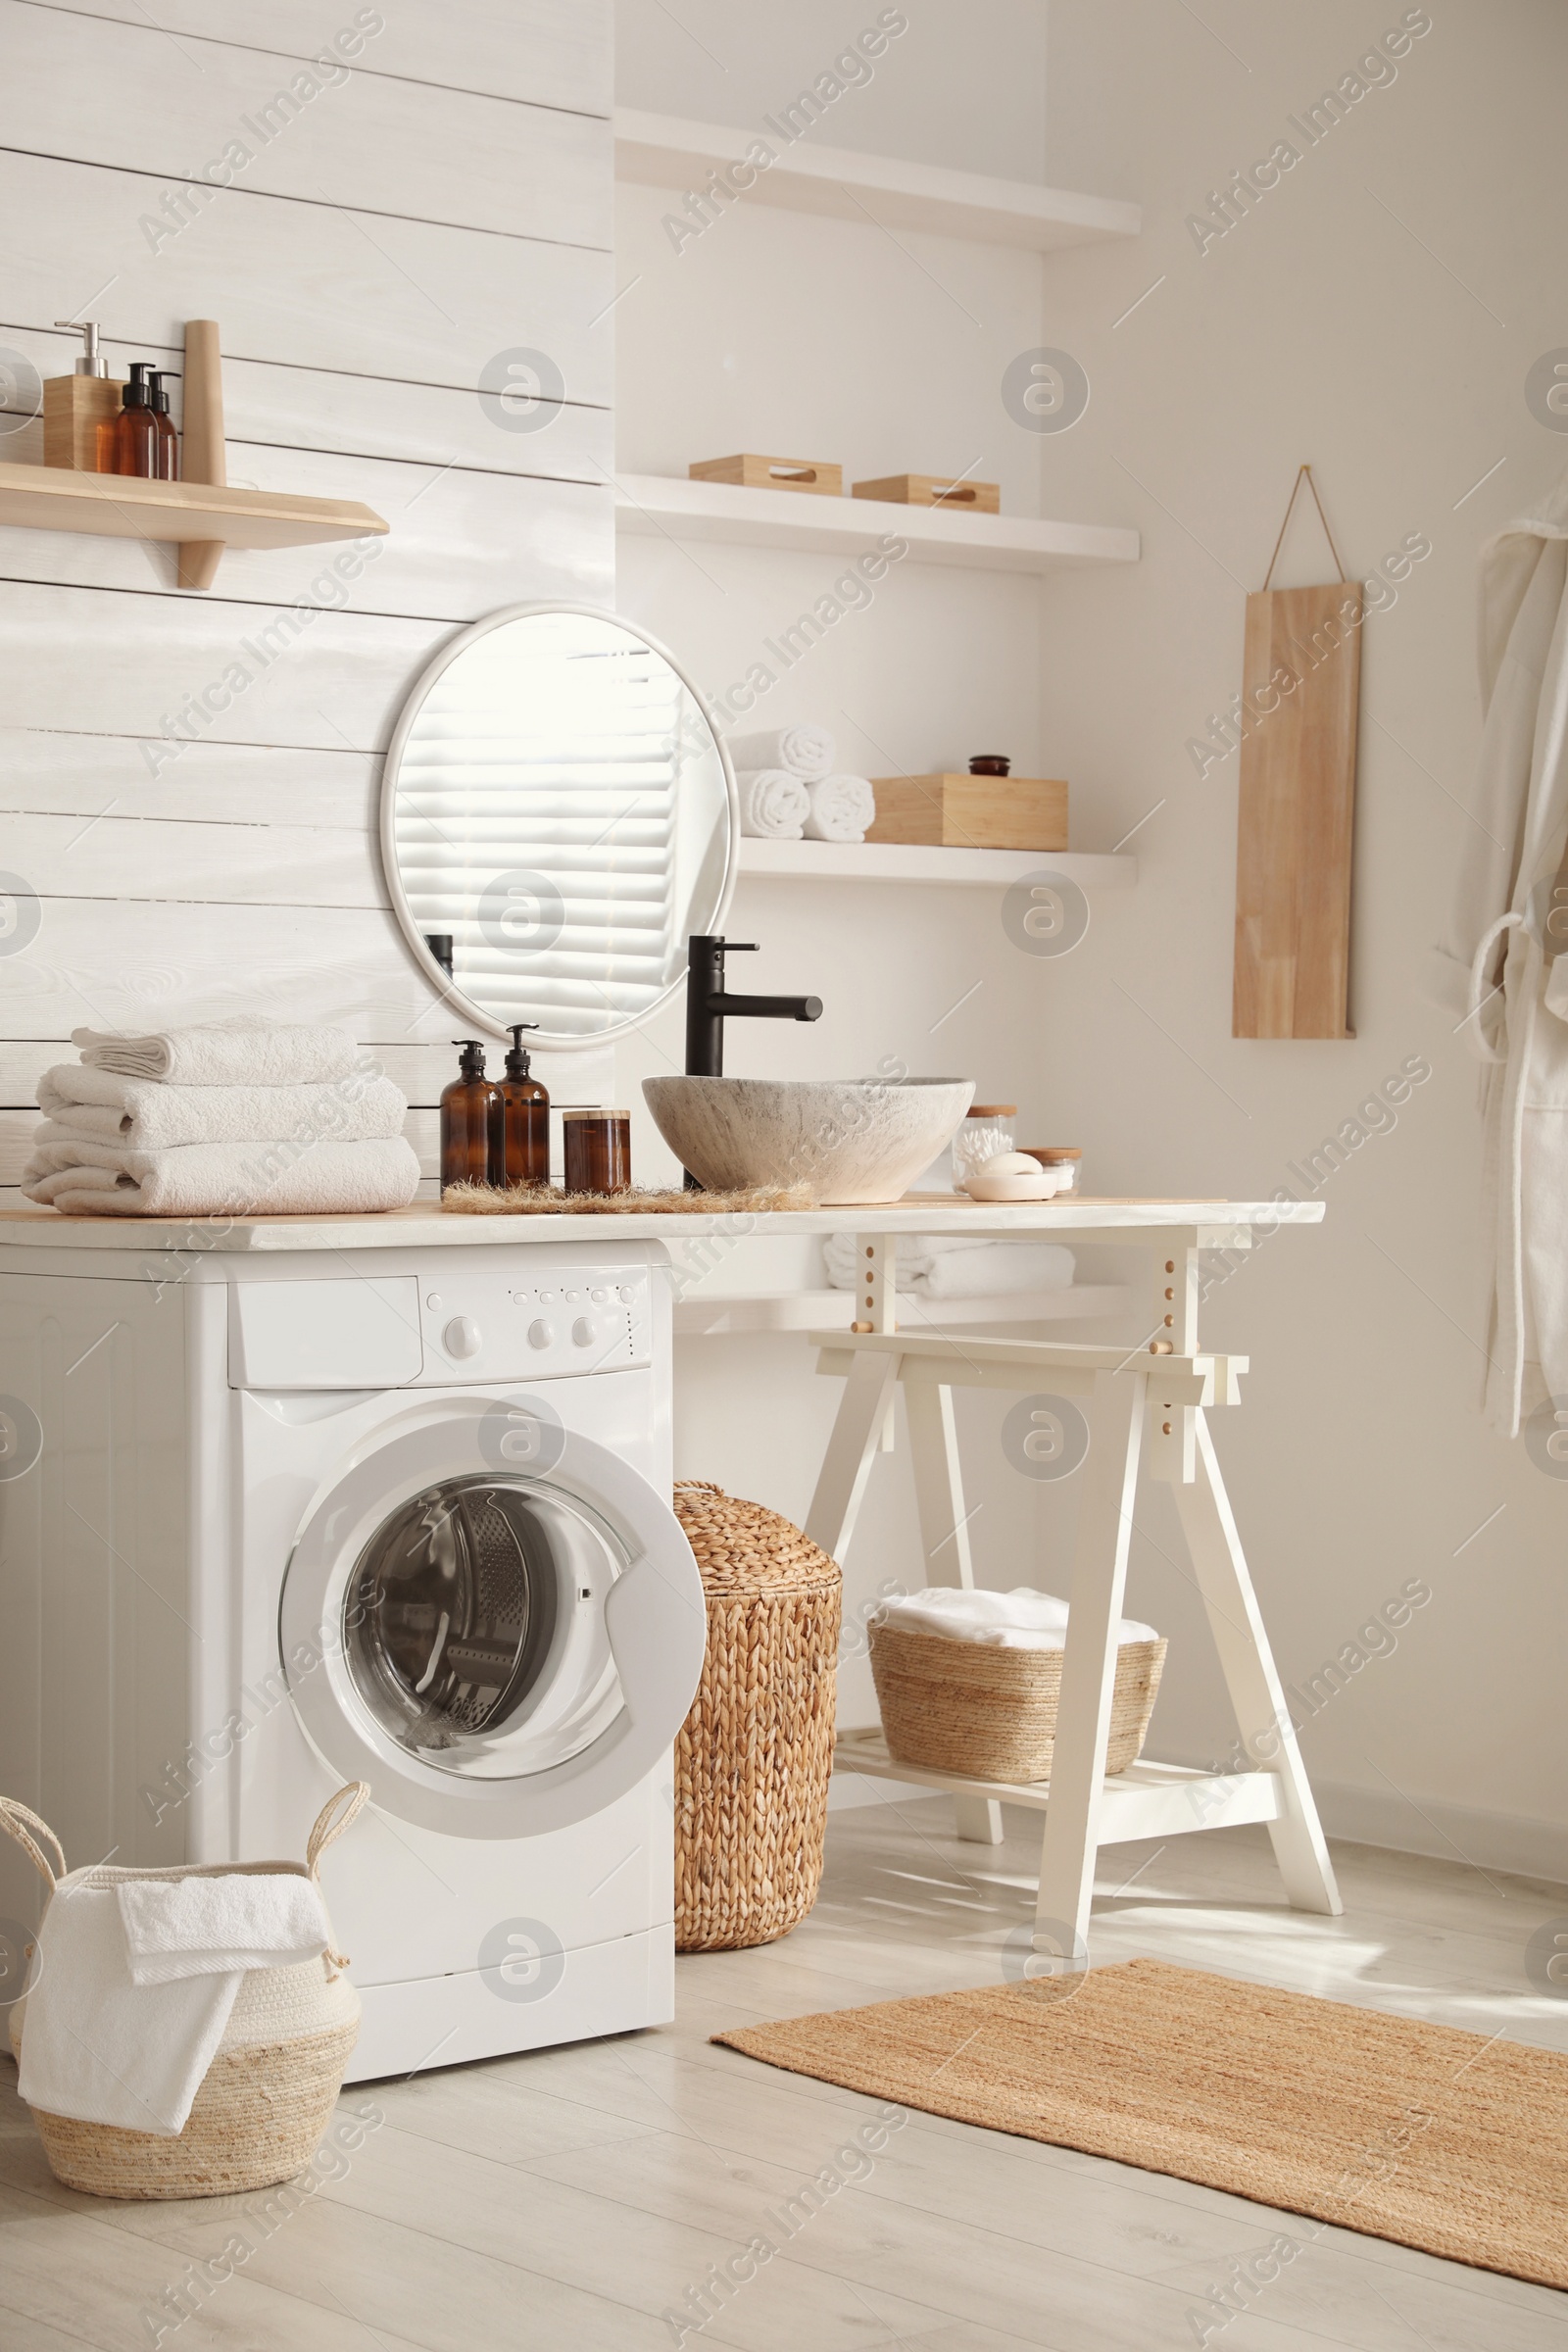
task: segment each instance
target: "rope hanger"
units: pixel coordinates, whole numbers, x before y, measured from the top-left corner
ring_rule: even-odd
[[[1302,464],[1298,468],[1263,584],[1261,593],[1266,593],[1304,475],[1316,508],[1342,583],[1348,582],[1313,478],[1310,464]]]

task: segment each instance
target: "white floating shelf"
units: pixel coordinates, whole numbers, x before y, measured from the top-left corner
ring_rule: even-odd
[[[759,1332],[802,1332],[818,1329],[848,1329],[853,1318],[855,1294],[832,1289],[767,1295],[692,1297],[674,1304],[674,1335],[711,1337]],[[984,1323],[1087,1320],[1120,1313],[1132,1305],[1132,1292],[1127,1286],[1072,1284],[1051,1292],[937,1300],[901,1294],[900,1311],[907,1328],[940,1330]]]
[[[739,201],[1039,251],[1136,237],[1141,231],[1141,208],[1136,204],[820,145],[811,137],[793,136],[780,117],[760,130],[733,128],[627,109],[614,110],[616,178],[682,191],[700,190],[711,171],[722,174],[761,139],[775,152],[776,160],[758,173]]]
[[[914,560],[967,567],[1039,574],[1073,566],[1137,562],[1141,551],[1137,529],[954,512],[852,497],[841,498],[661,476],[625,475],[616,480],[616,523],[621,532],[841,554],[863,553],[885,534],[903,538]]]
[[[743,837],[739,845],[739,872],[760,878],[875,881],[894,883],[989,885],[1003,890],[1024,877],[1048,869],[1077,883],[1088,893],[1134,886],[1139,864],[1135,854],[1007,851],[867,843],[847,845]]]
[[[1270,1822],[1282,1818],[1282,1780],[1270,1771],[1250,1771],[1225,1776],[1141,1758],[1122,1773],[1104,1779],[1098,1836],[1102,1844],[1169,1837],[1224,1826]],[[948,1792],[1049,1810],[1049,1783],[1011,1784],[893,1762],[880,1728],[845,1730],[838,1735],[833,1759],[834,1773],[856,1773]]]

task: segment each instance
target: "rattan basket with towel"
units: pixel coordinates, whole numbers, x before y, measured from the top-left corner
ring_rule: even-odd
[[[888,1750],[893,1761],[1019,1785],[1050,1779],[1064,1655],[1059,1637],[1054,1645],[1007,1645],[1000,1642],[959,1638],[923,1626],[890,1622],[891,1603],[869,1621],[870,1660]],[[1105,1771],[1112,1775],[1125,1771],[1140,1755],[1157,1692],[1167,1645],[1163,1638],[1122,1639],[1118,1647]],[[960,1601],[956,1592],[936,1597]]]
[[[841,1609],[841,1573],[838,1564],[782,1516],[704,1482],[683,1481],[675,1488],[674,1508],[698,1561],[707,1599],[708,1641],[702,1682],[675,1746],[675,1935],[681,1950],[739,1948],[768,1941],[788,1932],[813,1906],[820,1880],[834,1733],[836,1660]]]
[[[295,2177],[311,2161],[327,2127],[359,2031],[361,2002],[344,1973],[343,1955],[331,1951],[301,1965],[246,1969],[223,2032],[178,2133],[141,2132],[32,2109],[51,2170],[66,2186],[103,2196],[130,2199],[171,2199],[234,2193],[269,2186]],[[165,1870],[102,1867],[84,1876],[95,1889],[133,1881],[289,1873],[316,1881],[321,1853],[356,1817],[370,1792],[366,1783],[342,1788],[322,1810],[310,1835],[305,1862],[173,1866]],[[0,1827],[24,1848],[53,1891],[68,1873],[61,1842],[39,1817],[14,1800],[0,1798]],[[25,2000],[12,2007],[12,2053],[22,2059]]]

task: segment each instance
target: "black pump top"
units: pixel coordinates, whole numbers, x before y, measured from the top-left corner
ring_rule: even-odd
[[[156,414],[168,416],[171,412],[171,399],[165,384],[163,370],[151,369],[148,379],[151,406]]]
[[[479,1041],[468,1039],[452,1041],[462,1049],[460,1056],[460,1076],[465,1080],[482,1079],[485,1075],[485,1048]]]
[[[519,1023],[508,1026],[514,1043],[506,1055],[506,1074],[513,1079],[525,1079],[530,1073],[530,1054],[521,1042],[523,1030],[538,1030],[540,1023]]]
[[[152,389],[146,380],[148,376],[157,374],[150,363],[131,363],[129,372],[129,377],[122,394],[122,406],[126,409],[153,408]]]

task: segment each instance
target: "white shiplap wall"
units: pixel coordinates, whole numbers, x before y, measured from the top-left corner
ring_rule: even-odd
[[[433,1174],[436,1097],[452,1070],[455,1022],[414,965],[388,909],[374,831],[380,758],[413,676],[453,630],[500,605],[544,597],[612,603],[611,0],[405,0],[379,11],[337,0],[161,0],[156,26],[137,0],[0,0],[0,188],[9,228],[0,343],[48,376],[68,372],[77,342],[50,322],[78,313],[102,319],[112,372],[140,356],[178,370],[186,318],[215,317],[221,327],[230,482],[364,501],[392,526],[356,581],[327,584],[332,549],[226,554],[211,591],[177,590],[172,548],[0,528],[0,864],[39,894],[42,922],[25,951],[0,959],[0,1185],[14,1188],[33,1122],[33,1085],[78,1024],[133,1029],[242,1011],[343,1021],[411,1096],[410,1134]],[[324,608],[203,736],[152,770],[162,724],[299,598]],[[489,420],[476,394],[484,363],[514,348],[546,352],[564,376],[566,402],[544,431],[510,431]],[[265,145],[246,127],[340,32],[366,36],[346,80],[322,88]],[[165,197],[237,137],[259,152],[174,234],[150,237]],[[610,1066],[606,1055],[540,1057],[557,1099],[598,1099]],[[42,458],[36,425],[0,439],[0,458]]]

